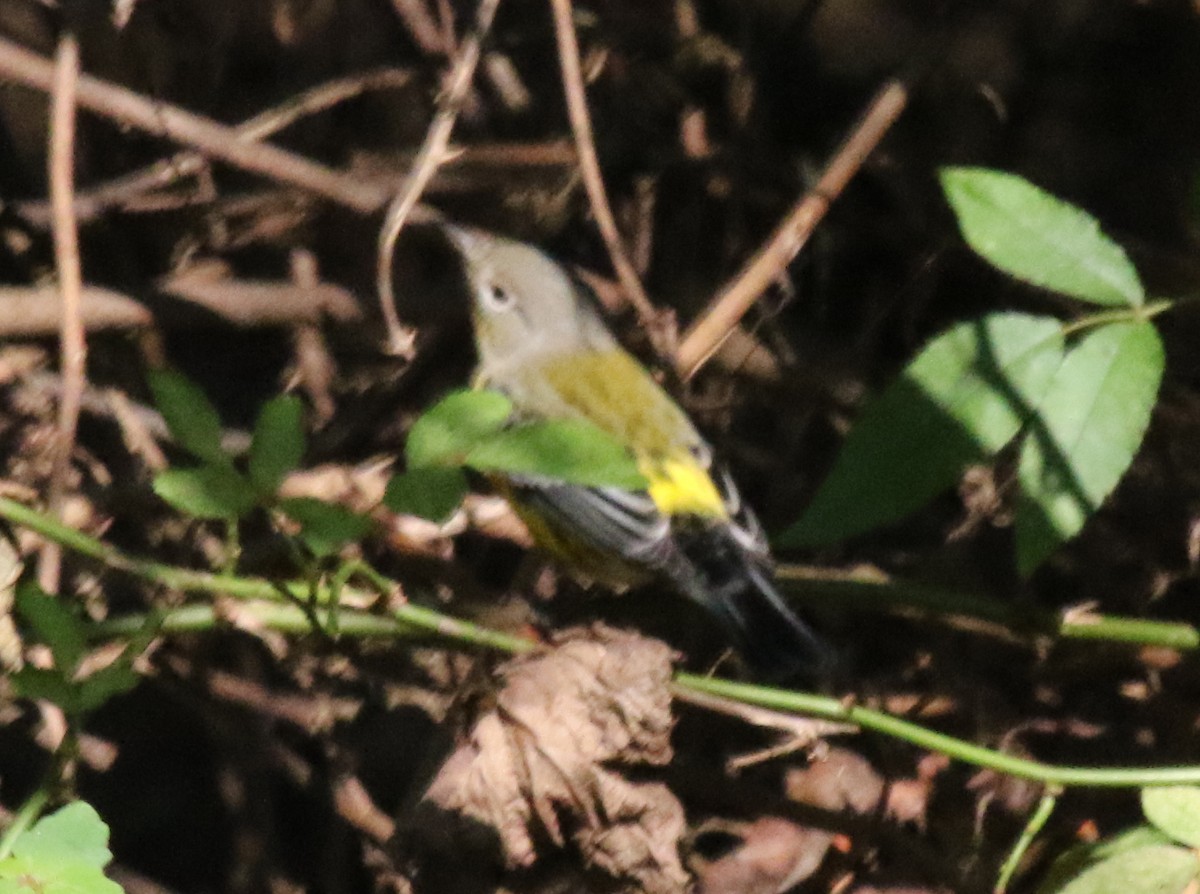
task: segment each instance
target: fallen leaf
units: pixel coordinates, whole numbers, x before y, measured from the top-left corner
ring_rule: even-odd
[[[686,826],[682,807],[663,783],[628,779],[621,769],[664,765],[671,760],[670,649],[660,642],[597,625],[584,631],[568,631],[549,649],[512,661],[501,671],[505,682],[493,709],[479,719],[464,744],[442,765],[405,833],[405,847],[416,859],[415,879],[418,890],[467,890],[445,876],[456,868],[488,877],[487,864],[498,879],[505,872],[527,870],[552,853],[574,849],[587,869],[613,879],[614,890],[670,894],[687,890],[690,883],[677,849]]]

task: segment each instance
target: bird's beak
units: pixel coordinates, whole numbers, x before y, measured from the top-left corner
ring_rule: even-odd
[[[447,223],[442,223],[442,229],[450,242],[463,256],[465,260],[470,261],[477,260],[485,250],[487,245],[490,240],[486,233],[481,230]]]

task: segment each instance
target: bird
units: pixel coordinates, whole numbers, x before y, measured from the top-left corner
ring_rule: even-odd
[[[443,230],[462,258],[478,355],[474,385],[506,394],[519,421],[586,420],[628,449],[647,483],[642,489],[586,486],[534,475],[503,476],[496,484],[529,529],[535,545],[576,574],[620,590],[656,581],[697,602],[713,617],[752,672],[770,679],[826,677],[835,663],[832,649],[785,602],[774,581],[773,562],[762,526],[687,414],[636,358],[621,346],[601,317],[591,292],[563,266],[533,245],[469,227],[446,223]]]

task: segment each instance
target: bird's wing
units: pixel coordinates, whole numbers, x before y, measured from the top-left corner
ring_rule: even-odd
[[[668,572],[675,552],[670,519],[660,512],[648,493],[631,491],[610,487],[592,488],[523,475],[508,482],[514,501],[564,539],[579,541],[582,546],[601,555],[610,555],[638,568],[655,572]]]

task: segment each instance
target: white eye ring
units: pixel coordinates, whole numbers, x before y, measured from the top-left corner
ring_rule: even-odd
[[[485,283],[480,290],[483,303],[491,309],[499,311],[509,309],[514,304],[514,295],[497,283]]]

